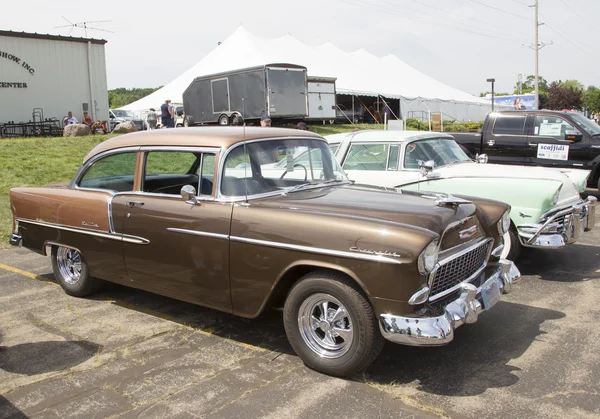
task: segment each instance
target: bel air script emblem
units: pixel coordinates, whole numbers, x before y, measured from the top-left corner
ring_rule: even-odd
[[[349,248],[349,250],[354,252],[368,254],[380,256],[393,257],[400,258],[401,256],[395,252],[383,251],[376,251],[368,249],[359,248],[355,246]]]
[[[81,221],[81,225],[87,227],[92,227],[97,228],[99,227],[96,223],[92,222]]]
[[[466,239],[471,237],[475,234],[476,234],[478,228],[477,225],[475,225],[467,229],[459,231],[459,238],[462,239]]]

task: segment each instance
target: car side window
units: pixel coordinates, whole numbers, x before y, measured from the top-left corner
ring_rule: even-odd
[[[333,144],[329,145],[329,146],[333,154],[336,154],[337,149],[339,148],[339,144]]]
[[[493,134],[498,135],[524,135],[524,128],[526,117],[526,115],[503,115],[496,118],[493,129]]]
[[[399,156],[399,146],[397,145],[394,145],[390,146],[389,158],[387,170],[389,171],[393,171],[398,170]]]
[[[214,166],[215,156],[212,154],[204,154],[200,152],[184,151],[152,151],[147,154],[142,188],[144,192],[171,195],[180,195],[182,186],[191,185],[197,190],[197,195],[212,195],[214,172]]]
[[[388,144],[352,144],[349,150],[343,165],[343,169],[348,170],[380,170],[385,171],[387,166],[388,152]]]
[[[578,131],[578,130],[562,118],[554,116],[544,115],[536,115],[534,122],[534,136],[538,136],[553,137],[559,140],[565,140],[565,135],[566,131]]]
[[[136,168],[136,152],[123,152],[125,153],[113,154],[98,160],[91,165],[80,180],[78,186],[83,188],[104,189],[119,192],[127,192],[133,190],[134,177]]]

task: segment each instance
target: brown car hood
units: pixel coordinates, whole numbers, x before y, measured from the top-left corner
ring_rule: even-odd
[[[289,193],[280,197],[266,199],[260,201],[260,205],[268,207],[275,207],[318,214],[322,213],[335,214],[341,216],[372,220],[376,219],[382,222],[423,228],[441,235],[452,222],[475,216],[477,207],[473,204],[467,203],[456,206],[441,207],[436,205],[434,199],[422,198],[423,194],[401,193],[356,186],[333,186]],[[479,224],[474,218],[473,222]]]

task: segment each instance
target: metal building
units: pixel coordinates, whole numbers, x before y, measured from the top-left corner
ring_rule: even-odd
[[[105,55],[105,40],[81,38],[8,31],[0,31],[0,123],[11,121],[16,123],[32,121],[35,115],[40,119],[42,112],[44,119],[55,118],[61,121],[70,110],[80,123],[85,109],[89,112],[93,120],[108,120],[108,97]]]

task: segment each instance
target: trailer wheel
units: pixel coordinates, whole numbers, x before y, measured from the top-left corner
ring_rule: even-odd
[[[229,119],[227,115],[224,114],[220,116],[218,120],[218,124],[221,125],[225,126],[229,125]]]

